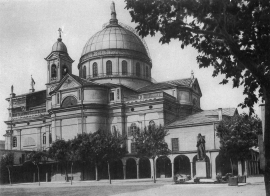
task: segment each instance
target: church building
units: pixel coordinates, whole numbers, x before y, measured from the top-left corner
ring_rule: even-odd
[[[222,163],[219,159],[219,140],[216,135],[216,127],[223,118],[229,118],[238,114],[237,109],[229,108],[204,111],[201,107],[200,101],[202,94],[199,83],[192,72],[190,78],[181,78],[176,80],[157,82],[153,79],[151,73],[153,65],[146,43],[131,27],[121,23],[117,20],[114,2],[111,7],[111,20],[99,31],[90,38],[82,49],[82,53],[78,64],[79,76],[72,74],[73,64],[72,54],[68,54],[68,49],[61,37],[61,29],[59,33],[59,37],[53,45],[51,51],[45,59],[44,65],[47,69],[47,81],[42,91],[34,91],[34,80],[29,93],[18,95],[14,93],[13,87],[9,98],[5,99],[9,102],[9,116],[7,120],[7,130],[5,135],[5,149],[17,151],[48,150],[52,142],[58,139],[68,140],[74,138],[77,134],[94,132],[100,129],[127,136],[126,144],[128,153],[124,158],[112,165],[112,178],[116,179],[141,178],[153,178],[153,162],[147,158],[137,158],[135,148],[132,142],[131,132],[138,128],[142,129],[149,125],[164,126],[169,130],[169,134],[165,139],[173,153],[168,156],[156,158],[157,171],[157,178],[170,178],[178,173],[215,179],[217,172],[222,172]],[[197,158],[197,139],[198,133],[202,135],[205,141],[206,161],[205,165],[200,167],[200,172],[196,166]],[[45,172],[47,181],[65,181],[65,175],[56,163],[52,163]],[[77,166],[73,176],[74,180],[80,180],[95,179],[95,174],[91,166]],[[19,160],[19,164],[23,165],[26,157],[23,153]],[[106,178],[106,173],[100,176]]]

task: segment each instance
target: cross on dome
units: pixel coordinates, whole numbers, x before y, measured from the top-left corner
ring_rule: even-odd
[[[61,35],[62,29],[60,28],[58,29],[59,33],[59,37],[61,40]]]

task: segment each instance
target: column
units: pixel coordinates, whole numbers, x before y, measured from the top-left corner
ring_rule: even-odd
[[[41,127],[37,127],[39,128],[36,128],[36,143],[37,141],[36,145],[37,143],[37,149],[40,150],[41,148]]]
[[[245,172],[244,174],[247,178],[248,176],[248,161],[246,159],[244,162],[245,166],[244,165],[245,168]]]
[[[46,182],[48,182],[48,172],[46,172]]]
[[[150,160],[151,174],[151,179],[153,179],[154,174],[153,163],[153,159],[148,159]]]
[[[172,160],[171,164],[172,170],[172,179],[174,182],[174,162]]]
[[[123,165],[123,174],[125,180],[126,178],[126,165]]]
[[[33,173],[33,184],[35,181],[35,173]]]
[[[212,159],[211,170],[212,170],[211,175],[212,179],[216,179],[216,161],[215,160],[213,161]]]
[[[190,162],[191,173],[191,177],[193,180],[193,162]]]
[[[139,161],[137,162],[136,160],[137,170],[137,179],[139,179]]]
[[[163,111],[159,112],[158,111],[159,119],[159,123],[160,125],[164,125],[164,115]]]
[[[238,161],[238,175],[242,176],[242,166],[241,161]]]

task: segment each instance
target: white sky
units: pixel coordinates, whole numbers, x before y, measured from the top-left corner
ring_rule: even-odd
[[[62,37],[71,58],[76,61],[73,64],[73,74],[79,75],[77,67],[82,50],[88,39],[98,31],[102,30],[102,25],[110,20],[110,10],[111,0],[78,0],[74,1],[68,0],[0,0],[0,62],[1,66],[0,77],[0,140],[3,140],[6,128],[4,121],[8,119],[8,102],[4,100],[9,97],[11,85],[14,85],[14,91],[17,95],[29,92],[31,73],[36,83],[35,90],[45,90],[47,62],[43,59],[50,54],[52,45],[55,43],[58,37],[58,28],[61,27],[64,33]],[[196,61],[197,52],[191,48],[181,49],[179,41],[173,41],[168,45],[162,45],[158,42],[160,35],[155,37],[147,37],[145,40],[149,48],[153,63],[152,76],[157,81],[163,81],[190,77],[192,69],[193,70],[202,90],[201,108],[205,110],[230,107],[236,107],[244,98],[243,93],[243,88],[236,89],[232,89],[232,84],[218,85],[224,76],[220,76],[215,78],[212,77],[213,68],[208,68],[200,69]],[[131,23],[131,17],[126,9],[124,0],[115,0],[117,16],[117,20],[134,28],[136,23]],[[260,109],[257,104],[255,108],[256,113],[260,116]],[[240,113],[243,111],[238,107]]]

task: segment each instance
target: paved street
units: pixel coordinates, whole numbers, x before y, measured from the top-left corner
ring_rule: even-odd
[[[57,196],[69,195],[82,196],[101,196],[105,195],[124,196],[130,196],[151,195],[155,196],[174,195],[183,195],[187,196],[191,195],[202,196],[220,196],[224,195],[229,196],[265,196],[265,190],[263,181],[263,177],[247,178],[247,184],[243,186],[232,187],[225,184],[178,184],[174,184],[169,180],[158,180],[155,185],[150,179],[128,180],[113,180],[111,186],[108,182],[108,180],[102,180],[98,182],[94,181],[89,181],[75,182],[71,187],[70,183],[61,182],[47,183],[41,183],[40,188],[37,183],[32,183],[16,184],[11,186],[7,185],[2,185],[0,188],[0,196],[11,196],[15,195],[22,196],[37,196],[35,195],[44,196],[48,196],[52,195]]]

